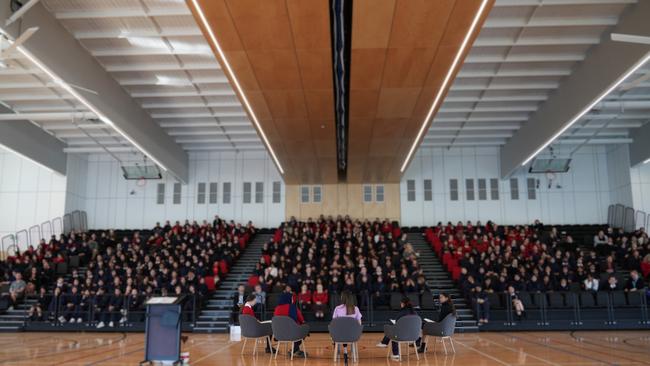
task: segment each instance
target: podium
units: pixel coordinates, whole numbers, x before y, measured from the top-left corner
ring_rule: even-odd
[[[146,302],[145,355],[145,359],[139,365],[150,364],[154,362],[171,362],[175,365],[180,363],[182,312],[182,308],[183,296],[179,297],[153,297]]]

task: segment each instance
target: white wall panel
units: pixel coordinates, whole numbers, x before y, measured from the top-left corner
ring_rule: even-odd
[[[421,148],[403,177],[400,190],[401,196],[402,223],[409,226],[434,224],[440,221],[484,221],[491,220],[506,224],[527,223],[539,219],[547,223],[605,223],[607,216],[607,207],[610,203],[610,196],[607,169],[607,155],[604,147],[586,147],[574,154],[570,172],[557,175],[552,187],[548,189],[548,180],[544,174],[529,174],[525,171],[520,171],[515,174],[519,184],[519,200],[511,200],[509,180],[499,181],[499,200],[492,200],[490,196],[490,179],[499,177],[499,152],[498,148],[482,147],[447,148]],[[433,179],[433,202],[423,202],[423,179]],[[526,178],[539,179],[539,189],[536,189],[536,200],[528,200]],[[406,182],[409,178],[416,180],[416,202],[407,202]],[[458,179],[459,201],[451,201],[449,191],[449,179]],[[478,196],[478,178],[486,179],[487,193],[487,200],[481,201]],[[466,179],[474,179],[475,199],[471,201],[466,198]],[[560,184],[563,188],[557,188],[555,184]]]

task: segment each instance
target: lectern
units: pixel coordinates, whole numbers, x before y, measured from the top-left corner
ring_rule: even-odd
[[[156,362],[171,362],[175,365],[181,363],[180,357],[181,343],[182,309],[183,296],[179,297],[154,297],[147,301],[146,315],[145,342],[145,360],[140,363],[140,365]]]

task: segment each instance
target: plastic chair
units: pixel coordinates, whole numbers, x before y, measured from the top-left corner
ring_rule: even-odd
[[[341,317],[337,318],[334,318],[328,326],[329,333],[334,343],[334,362],[337,361],[341,345],[350,343],[352,351],[352,355],[354,362],[358,362],[358,347],[357,343],[360,338],[363,331],[363,326],[355,318],[349,317]]]
[[[449,340],[452,349],[455,354],[455,349],[452,336],[453,336],[455,332],[455,328],[457,317],[452,314],[448,314],[441,322],[425,322],[422,333],[425,338],[425,347],[424,352],[426,352],[429,343],[428,340],[429,336],[440,338],[442,344],[446,355],[447,353],[447,348],[444,340]],[[434,353],[435,351],[435,342],[434,344]]]
[[[422,319],[417,315],[407,315],[397,320],[396,324],[392,325],[384,325],[384,334],[389,340],[387,357],[390,355],[392,347],[391,346],[391,342],[396,342],[398,346],[398,354],[400,362],[402,357],[401,352],[401,343],[413,344],[415,349],[417,359],[419,359],[416,342],[420,337],[420,333],[422,325]]]
[[[255,356],[258,342],[261,338],[266,338],[268,344],[271,344],[271,336],[274,334],[270,323],[261,323],[254,316],[243,314],[239,314],[239,321],[241,328],[241,335],[244,339],[242,347],[241,354],[244,354],[245,347],[248,339],[255,339],[255,342],[253,352]]]
[[[294,353],[294,344],[298,341],[302,341],[303,352],[306,354],[306,349],[304,340],[309,334],[309,327],[307,324],[299,325],[291,318],[287,316],[274,316],[272,319],[272,325],[273,335],[277,342],[277,346],[275,356],[276,360],[281,344],[283,343],[288,346],[290,343],[291,349],[291,358],[293,361]]]

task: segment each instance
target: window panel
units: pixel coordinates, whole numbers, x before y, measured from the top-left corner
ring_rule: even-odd
[[[198,183],[197,192],[197,204],[205,204],[206,198],[206,183]]]
[[[263,182],[256,182],[255,185],[255,203],[263,203],[264,190],[264,186]]]
[[[491,178],[493,179],[490,179],[490,193],[491,191],[490,197],[491,195],[491,200],[499,200],[499,180],[495,178]]]
[[[375,188],[375,201],[378,202],[384,202],[384,186],[382,185],[377,185]]]
[[[432,180],[430,179],[425,179],[423,183],[424,187],[424,201],[432,201]]]
[[[458,201],[458,195],[459,197],[458,190],[458,180],[456,179],[450,179],[450,200],[453,201]]]
[[[475,195],[474,180],[472,179],[467,179],[465,180],[466,190],[466,200],[471,201],[475,200]]]
[[[487,184],[486,179],[481,179],[478,179],[478,192],[479,200],[487,200]]]
[[[209,203],[212,204],[217,204],[218,202],[218,183],[212,181],[209,185]]]
[[[309,193],[309,186],[301,186],[301,203],[309,203],[310,194]]]
[[[363,201],[367,203],[370,202],[372,202],[372,186],[368,185],[364,185],[363,188]]]
[[[313,186],[312,189],[312,202],[317,203],[321,203],[322,199],[322,190],[321,186]]]
[[[272,202],[275,203],[280,203],[281,199],[281,182],[279,181],[274,181],[273,184],[273,189]]]
[[[174,183],[173,188],[173,204],[180,204],[181,202],[181,184],[179,183]]]
[[[415,201],[416,195],[415,180],[407,180],[407,201]]]
[[[251,196],[252,186],[251,182],[244,182],[243,185],[243,202],[244,204],[251,203]]]
[[[224,182],[223,185],[223,197],[222,197],[224,205],[225,204],[230,204],[231,202],[231,183],[229,182]]]
[[[510,181],[510,186],[511,200],[519,200],[518,180],[517,178],[511,178]]]
[[[527,178],[527,183],[528,199],[531,200],[536,200],[536,180],[533,178]]]
[[[163,183],[159,183],[157,186],[157,204],[162,205],[165,203],[165,184]]]

